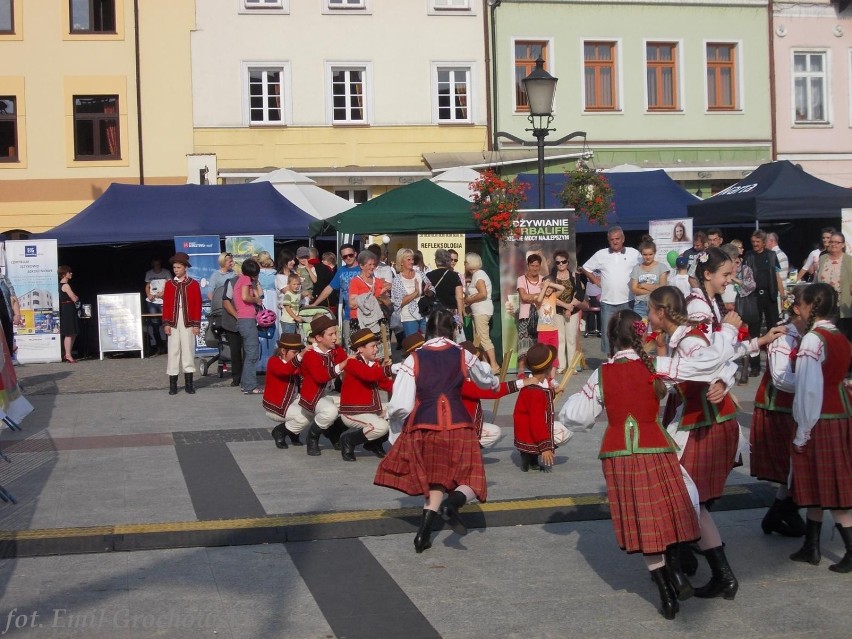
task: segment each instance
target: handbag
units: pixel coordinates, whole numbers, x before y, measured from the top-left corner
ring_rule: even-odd
[[[527,332],[528,336],[532,338],[536,338],[538,334],[538,311],[535,305],[531,303],[528,323]]]
[[[444,304],[437,298],[437,289],[441,282],[449,271],[447,268],[434,286],[434,292],[430,293],[424,292],[418,300],[418,310],[422,318],[427,318],[430,314],[436,310],[446,308]]]

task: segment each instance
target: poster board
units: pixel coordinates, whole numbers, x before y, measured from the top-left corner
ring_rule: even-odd
[[[677,218],[664,220],[649,220],[649,234],[652,238],[656,246],[656,253],[655,260],[668,265],[667,256],[670,251],[675,250],[679,255],[692,247],[693,237],[693,218]]]
[[[418,234],[417,239],[417,248],[423,255],[424,264],[430,269],[435,269],[435,254],[438,249],[455,250],[459,256],[459,261],[454,270],[458,272],[463,272],[463,266],[466,244],[465,234]]]
[[[220,240],[218,235],[205,235],[201,236],[174,236],[175,250],[187,253],[191,266],[187,272],[190,277],[198,282],[201,289],[202,309],[201,329],[196,337],[196,357],[207,357],[218,354],[218,349],[207,346],[205,339],[207,327],[209,323],[208,316],[211,308],[211,304],[208,298],[209,289],[209,278],[214,271],[219,269],[218,259],[220,252]]]
[[[141,293],[120,293],[118,294],[101,294],[97,296],[98,320],[98,328],[100,359],[104,360],[104,353],[115,352],[139,351],[144,359]]]

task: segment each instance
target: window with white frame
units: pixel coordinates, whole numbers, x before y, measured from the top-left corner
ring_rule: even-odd
[[[329,10],[330,9],[362,9],[366,7],[366,0],[327,0]]]
[[[465,10],[470,9],[470,0],[432,0],[433,8],[437,10]]]
[[[366,84],[366,67],[331,67],[331,95],[332,109],[331,118],[333,123],[367,123]]]
[[[472,118],[470,110],[471,87],[470,85],[471,71],[469,67],[448,67],[438,66],[435,70],[436,75],[435,82],[436,95],[435,100],[437,108],[436,118],[437,122],[451,123],[456,122],[470,122]]]
[[[795,108],[794,117],[795,123],[828,123],[827,102],[827,51],[817,52],[793,51],[793,69],[794,103]]]
[[[244,8],[247,9],[276,9],[283,8],[283,0],[243,0]]]
[[[250,124],[282,124],[284,120],[284,69],[280,67],[248,67],[249,120]]]
[[[335,189],[334,194],[355,204],[363,204],[369,200],[369,189]]]

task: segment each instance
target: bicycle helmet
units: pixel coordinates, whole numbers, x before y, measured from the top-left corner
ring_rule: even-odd
[[[256,321],[259,328],[268,328],[274,326],[277,319],[274,311],[267,309],[263,309],[257,312]]]

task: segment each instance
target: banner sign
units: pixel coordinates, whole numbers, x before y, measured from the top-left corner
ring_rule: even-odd
[[[434,257],[437,250],[442,248],[446,250],[455,250],[459,256],[459,263],[456,264],[454,270],[461,273],[465,270],[463,266],[466,243],[466,239],[464,234],[418,234],[417,239],[417,248],[423,255],[424,264],[430,269],[435,269],[435,264]]]
[[[846,240],[846,253],[852,253],[852,208],[843,208],[841,211],[841,222],[842,232]]]
[[[61,345],[59,315],[58,261],[56,240],[42,239],[26,240],[7,240],[6,245],[6,273],[19,301],[23,325],[15,328],[18,362],[25,363],[56,362],[61,360]]]
[[[655,259],[661,263],[670,265],[667,260],[668,253],[673,250],[677,251],[678,255],[692,247],[693,237],[693,218],[680,218],[679,219],[657,220],[649,220],[649,234],[652,238],[657,248]]]
[[[174,236],[175,250],[187,253],[191,266],[188,270],[188,275],[200,283],[201,288],[202,304],[202,314],[201,329],[196,339],[196,357],[203,357],[212,356],[218,354],[218,349],[208,347],[204,339],[208,323],[207,316],[210,309],[209,297],[210,289],[208,285],[212,272],[219,269],[218,259],[220,252],[220,239],[218,235],[207,235],[203,236]]]
[[[101,294],[97,296],[99,348],[101,361],[104,357],[104,353],[111,352],[140,351],[140,356],[144,358],[141,293],[121,293],[119,294]]]
[[[573,209],[529,209],[520,211],[516,226],[520,228],[520,236],[501,243],[500,250],[500,305],[495,305],[495,312],[502,312],[503,342],[504,353],[512,348],[513,354],[510,367],[516,366],[518,346],[517,320],[520,303],[518,291],[519,281],[526,273],[528,256],[536,254],[542,257],[540,273],[542,278],[548,277],[555,265],[553,259],[554,251],[565,250],[569,256],[569,269],[573,272],[577,271],[576,252],[575,224]]]

